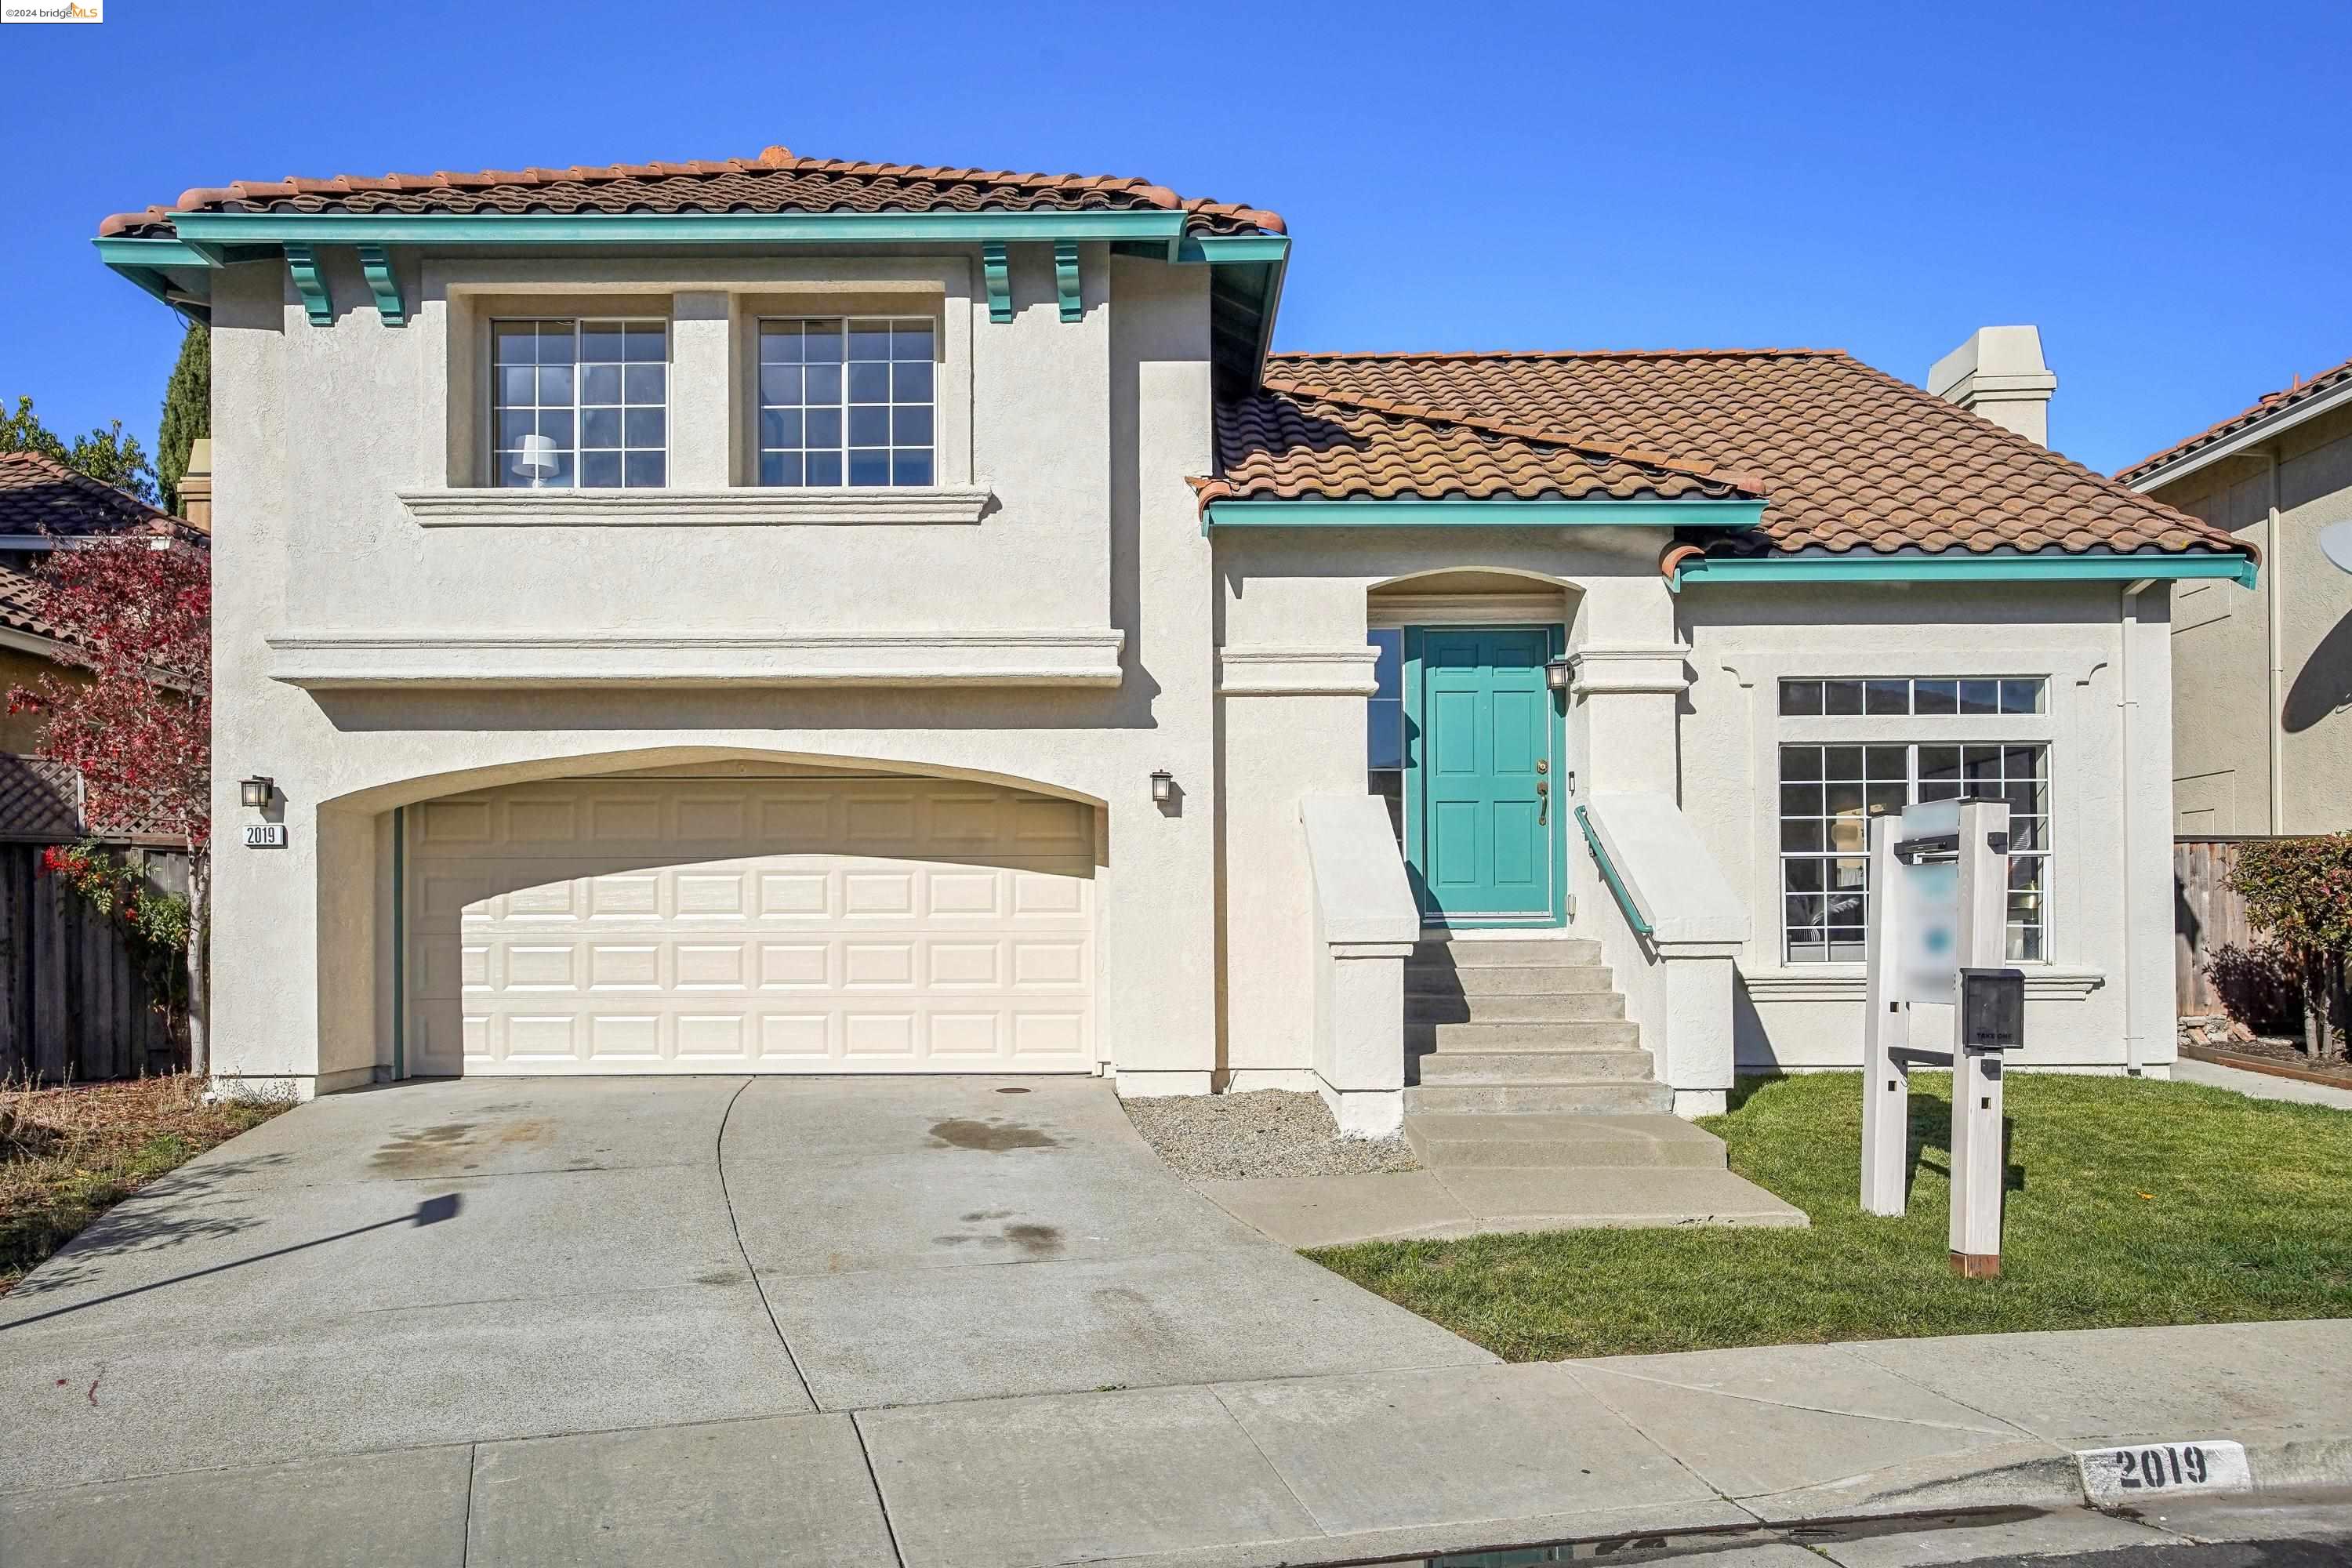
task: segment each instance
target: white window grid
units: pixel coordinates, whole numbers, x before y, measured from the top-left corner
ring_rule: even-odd
[[[929,318],[762,318],[759,330],[758,456],[761,484],[793,487],[927,487],[936,483],[936,323]]]
[[[2007,956],[2011,963],[2050,961],[2053,855],[2049,742],[2037,741],[1927,742],[1786,742],[1780,747],[1779,819],[1783,956],[1788,964],[1862,962],[1868,913],[1867,822],[1913,803],[1969,796],[2004,798],[2011,805],[2011,840],[2005,915]]]
[[[2046,710],[2046,679],[2040,677],[1937,677],[1929,678],[1876,678],[1783,679],[1779,682],[1780,712],[1783,717],[1902,716],[1959,717],[2041,714]]]
[[[667,322],[657,319],[592,318],[500,320],[492,322],[492,429],[495,484],[540,488],[659,488],[667,484]],[[544,436],[553,442],[556,470],[538,477],[523,469],[523,437]]]

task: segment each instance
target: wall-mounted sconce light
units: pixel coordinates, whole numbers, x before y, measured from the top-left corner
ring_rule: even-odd
[[[274,790],[274,780],[267,775],[256,775],[240,781],[240,802],[243,806],[253,809],[265,809],[270,803]]]
[[[1165,769],[1154,771],[1150,775],[1151,798],[1156,804],[1166,805],[1173,799],[1174,781],[1171,773]]]
[[[1547,686],[1555,692],[1566,692],[1570,687],[1572,668],[1570,659],[1564,655],[1552,657],[1544,666]]]

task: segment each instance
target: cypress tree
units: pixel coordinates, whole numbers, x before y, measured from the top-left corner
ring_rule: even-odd
[[[193,442],[210,434],[209,375],[209,334],[207,327],[191,322],[168,382],[162,412],[157,462],[166,510],[179,512],[178,485],[185,471]]]

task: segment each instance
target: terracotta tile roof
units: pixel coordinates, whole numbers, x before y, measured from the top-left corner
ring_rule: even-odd
[[[1347,395],[1314,381],[1268,376],[1256,394],[1220,405],[1216,412],[1220,474],[1193,481],[1202,504],[1223,500],[1324,499],[1652,499],[1752,497],[1758,493],[1747,477],[1512,418],[1371,395]]]
[[[2232,436],[2277,413],[2352,381],[2352,360],[2348,360],[2305,380],[2301,380],[2287,388],[2269,393],[2252,405],[2198,434],[2120,469],[2115,477],[2118,480],[2129,484],[2153,469]]]
[[[63,630],[41,614],[42,586],[32,575],[11,567],[0,566],[0,626],[54,640],[65,637]]]
[[[1602,459],[1589,494],[1612,490],[1608,461],[1654,470],[1653,484],[1687,482],[1763,495],[1768,502],[1759,529],[1693,537],[1692,545],[1717,555],[1777,552],[2209,550],[2247,553],[2241,542],[1839,352],[1799,349],[1577,353],[1275,354],[1267,359],[1267,394],[1219,410],[1223,493],[1335,497],[1375,493],[1410,470],[1409,493],[1466,493],[1507,473],[1518,481]],[[1452,418],[1466,428],[1449,435],[1387,433],[1377,447],[1307,438],[1315,422],[1343,426],[1381,403]],[[1468,435],[1471,419],[1487,430],[1516,429],[1523,447],[1498,449],[1494,437]]]
[[[100,224],[100,236],[169,237],[172,212],[251,212],[446,215],[624,213],[725,213],[1182,211],[1192,230],[1213,234],[1285,232],[1279,215],[1238,205],[1184,198],[1145,179],[1031,174],[799,157],[774,145],[754,158],[603,166],[254,181],[185,191],[173,206],[111,216]]]
[[[196,542],[205,538],[205,531],[37,452],[0,452],[0,535],[26,536],[47,533],[68,537],[87,537],[131,531],[164,534]]]

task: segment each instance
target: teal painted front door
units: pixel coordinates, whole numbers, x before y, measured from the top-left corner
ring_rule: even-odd
[[[1425,914],[1434,920],[1549,921],[1554,918],[1558,781],[1553,778],[1553,702],[1544,674],[1553,636],[1548,628],[1430,628],[1420,630],[1418,727],[1414,777],[1419,833],[1408,854]]]

